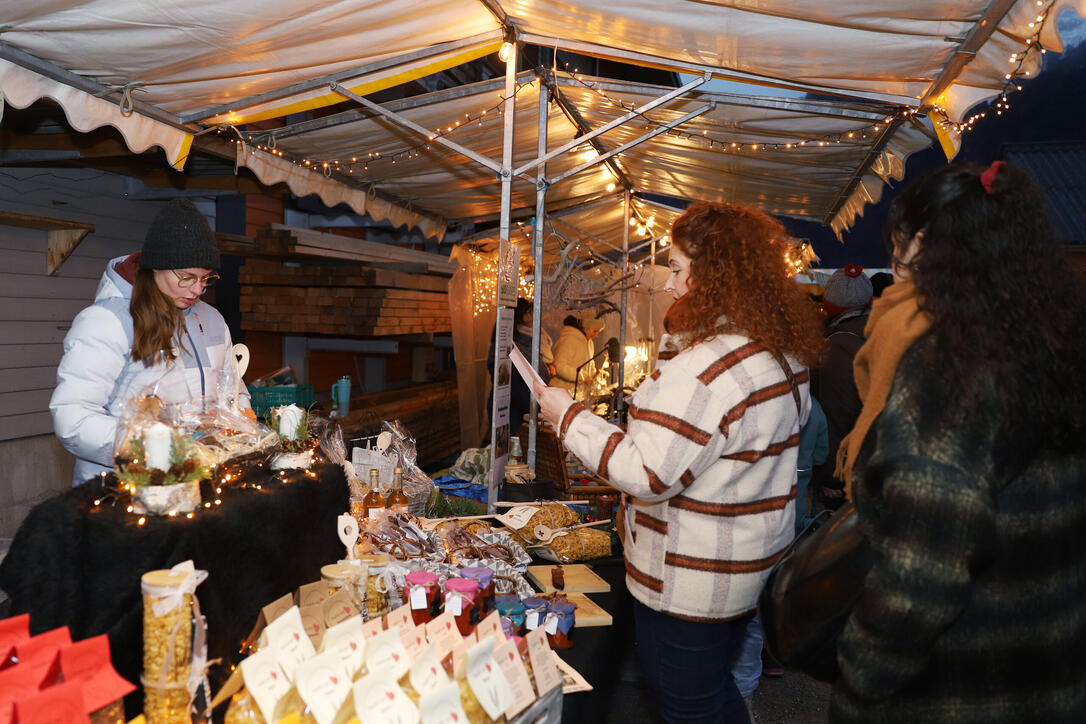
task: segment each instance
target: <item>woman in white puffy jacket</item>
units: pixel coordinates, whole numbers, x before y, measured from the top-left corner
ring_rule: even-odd
[[[198,298],[218,279],[219,257],[215,237],[205,217],[188,200],[173,200],[154,218],[141,252],[111,260],[98,287],[94,304],[78,313],[64,341],[64,355],[58,368],[57,385],[50,401],[55,433],[65,447],[77,457],[72,486],[112,469],[114,444],[121,412],[126,401],[150,388],[167,404],[193,401],[214,404],[222,384],[235,391],[237,383],[229,331],[220,313]],[[247,397],[238,401],[247,408]]]

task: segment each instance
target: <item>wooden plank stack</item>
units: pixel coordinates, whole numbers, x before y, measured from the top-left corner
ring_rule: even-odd
[[[289,267],[279,263],[245,264],[239,271],[242,329],[284,333],[361,337],[451,332],[446,279],[358,265]]]

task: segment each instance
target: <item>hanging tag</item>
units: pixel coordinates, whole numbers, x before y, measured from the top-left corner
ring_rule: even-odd
[[[354,549],[357,542],[359,530],[357,522],[354,517],[348,514],[340,514],[337,519],[337,532],[340,540],[346,548],[348,561],[355,559],[355,553]]]
[[[539,628],[542,612],[538,611],[529,611],[526,616],[526,627],[529,631],[533,631]]]
[[[547,613],[545,619],[544,628],[546,632],[551,635],[556,635],[558,628],[558,615],[554,613]]]
[[[447,593],[445,600],[445,611],[449,612],[454,616],[458,616],[462,614],[463,608],[463,599],[458,595],[454,593]]]
[[[423,586],[416,586],[411,589],[409,596],[409,602],[411,610],[420,610],[428,608],[428,604],[427,600],[426,591]]]

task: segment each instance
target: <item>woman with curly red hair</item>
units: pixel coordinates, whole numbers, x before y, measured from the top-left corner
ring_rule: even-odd
[[[736,205],[696,202],[673,224],[667,288],[677,300],[669,311],[657,368],[631,397],[629,426],[625,431],[590,413],[561,389],[536,387],[542,415],[555,426],[571,451],[624,494],[625,548],[628,587],[634,597],[638,652],[646,675],[667,721],[744,722],[749,718],[729,669],[772,564],[792,540],[799,432],[810,410],[807,367],[817,362],[822,345],[818,311],[785,270],[786,233],[781,225],[760,211]]]

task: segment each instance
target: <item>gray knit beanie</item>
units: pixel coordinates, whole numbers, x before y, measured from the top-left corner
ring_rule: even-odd
[[[146,269],[167,269],[204,268],[218,271],[220,267],[220,257],[214,233],[204,215],[188,199],[173,199],[161,210],[152,222],[146,235],[140,259],[140,267]]]
[[[831,275],[824,287],[823,306],[835,314],[848,309],[866,306],[872,301],[873,289],[871,281],[863,272],[863,267],[856,265],[848,264]]]

